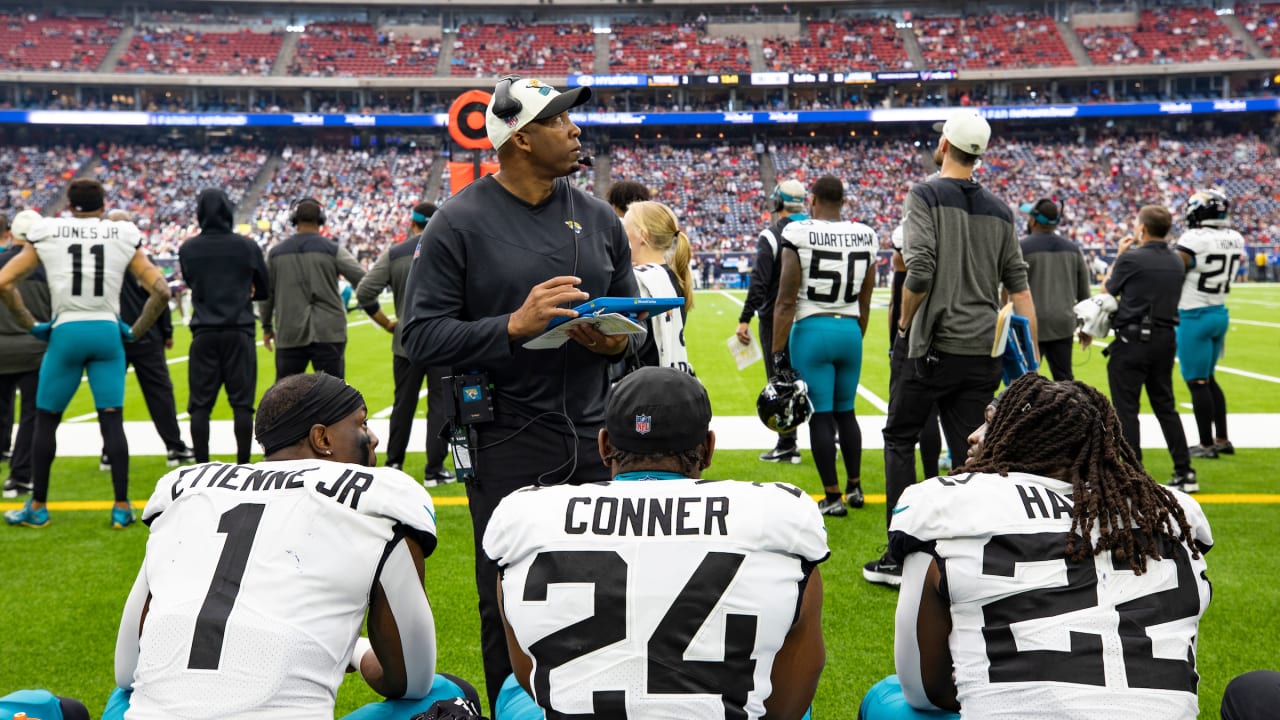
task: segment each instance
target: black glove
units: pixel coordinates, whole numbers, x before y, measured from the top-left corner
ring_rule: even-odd
[[[458,697],[449,699],[437,701],[424,712],[414,715],[410,720],[485,720],[481,714],[479,709],[470,699],[463,697]]]
[[[784,369],[791,370],[791,363],[788,349],[784,348],[773,352],[772,357],[774,367],[776,373]]]

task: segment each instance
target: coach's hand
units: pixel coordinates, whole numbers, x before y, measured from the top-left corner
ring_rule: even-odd
[[[1092,336],[1082,331],[1078,331],[1078,337],[1081,349],[1087,349],[1091,344],[1093,340]]]
[[[559,317],[574,318],[579,314],[571,309],[558,306],[565,304],[579,304],[588,299],[589,295],[576,287],[582,279],[572,276],[558,276],[534,286],[521,307],[509,316],[507,329],[510,340],[541,334],[552,319]]]
[[[598,354],[609,356],[618,355],[626,348],[629,336],[625,334],[615,335],[607,335],[601,332],[592,325],[588,324],[582,324],[571,328],[566,332],[569,337],[587,349]]]
[[[274,352],[274,332],[264,331],[263,336],[263,345],[268,352]]]
[[[749,331],[750,326],[749,323],[739,323],[736,332],[736,336],[739,343],[745,346],[751,344],[751,339]]]

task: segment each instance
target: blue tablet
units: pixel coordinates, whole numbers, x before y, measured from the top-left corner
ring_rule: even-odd
[[[650,297],[600,297],[572,308],[581,316],[600,315],[617,313],[633,317],[643,312],[647,312],[651,314],[664,312],[671,309],[681,307],[686,303],[683,297],[654,298]],[[573,318],[560,317],[552,320],[546,328],[549,330]]]

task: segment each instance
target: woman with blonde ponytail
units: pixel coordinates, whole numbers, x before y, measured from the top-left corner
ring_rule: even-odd
[[[631,247],[633,268],[642,297],[685,297],[685,306],[648,318],[649,335],[637,350],[634,365],[672,367],[692,373],[684,338],[684,327],[688,312],[693,306],[692,278],[689,268],[691,249],[688,237],[679,227],[678,219],[673,211],[664,204],[653,201],[641,201],[630,204],[623,220]]]

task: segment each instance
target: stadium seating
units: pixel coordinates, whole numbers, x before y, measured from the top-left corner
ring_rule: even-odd
[[[0,176],[5,177],[5,189],[0,194],[0,211],[12,218],[16,212],[26,209],[45,210],[55,201],[75,174],[92,156],[92,149],[82,146],[78,148],[64,145],[34,146],[7,146],[0,146]]]
[[[270,152],[261,148],[227,147],[216,149],[172,149],[143,144],[110,145],[101,151],[101,161],[95,169],[96,177],[103,183],[109,209],[121,209],[129,211],[146,238],[150,252],[157,257],[174,256],[181,241],[199,232],[196,215],[196,199],[201,190],[212,187],[224,189],[233,203],[238,203],[254,181]]]
[[[295,55],[288,68],[288,75],[314,77],[398,76],[413,76],[434,75],[437,66],[440,44],[438,38],[418,38],[397,33],[393,30],[379,31],[368,23],[320,23],[307,26],[297,46]]]
[[[385,148],[377,150],[341,149],[287,146],[282,152],[282,161],[267,184],[257,208],[253,211],[251,224],[259,241],[269,246],[291,234],[293,230],[288,221],[291,203],[298,198],[315,197],[325,204],[327,218],[326,231],[340,240],[346,248],[364,262],[371,263],[387,244],[407,236],[411,207],[423,199],[428,176],[434,159],[433,151],[421,148]]]
[[[805,34],[800,39],[785,37],[766,38],[763,43],[765,61],[771,70],[788,71],[859,70],[885,71],[905,68],[911,66],[896,25],[890,18],[874,19],[847,19],[836,21],[812,21],[807,23]]]
[[[669,72],[688,73],[749,72],[751,68],[746,40],[736,38],[710,37],[693,25],[661,24],[613,24],[610,42],[610,72]]]
[[[1254,38],[1269,57],[1280,57],[1280,3],[1252,4],[1242,4],[1238,3],[1235,8],[1235,14],[1247,31],[1251,33]]]
[[[161,26],[139,30],[116,66],[116,71],[170,74],[233,75],[268,75],[279,52],[283,39],[280,32],[264,33],[253,32],[247,29],[239,32],[205,32],[196,27],[165,27]]]
[[[45,17],[32,15],[0,15],[0,47],[6,48],[0,55],[0,69],[17,70],[57,70],[91,72],[96,71],[119,34],[120,26],[117,22],[94,18],[60,17]]]
[[[1100,65],[1135,64],[1166,64],[1215,61],[1248,57],[1243,42],[1236,38],[1211,8],[1164,8],[1158,13],[1148,10],[1141,11],[1138,26],[1106,26],[1077,30],[1078,34],[1093,62]]]
[[[461,77],[495,77],[512,72],[532,73],[544,76],[554,76],[594,72],[594,38],[590,25],[561,23],[541,25],[514,22],[506,25],[488,24],[463,24],[455,35],[451,75]]]
[[[1070,66],[1076,64],[1052,19],[1041,14],[1009,15],[994,13],[986,15],[957,18],[932,18],[914,21],[913,27],[928,68],[1020,68]]]

